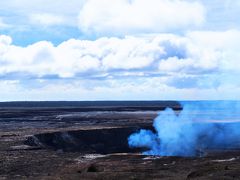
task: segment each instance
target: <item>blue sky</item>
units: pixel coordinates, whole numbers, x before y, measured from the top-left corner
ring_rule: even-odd
[[[173,100],[218,99],[239,99],[240,82],[237,78],[239,74],[240,20],[239,21],[240,2],[235,0],[194,0],[100,0],[73,0],[69,1],[61,0],[50,2],[46,0],[9,0],[0,2],[0,101],[25,100],[163,100],[168,99]]]

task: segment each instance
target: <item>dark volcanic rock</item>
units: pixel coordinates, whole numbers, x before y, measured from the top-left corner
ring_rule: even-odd
[[[69,107],[55,107],[54,102],[50,108],[42,107],[32,107],[31,103],[24,107],[11,107],[11,103],[8,108],[5,107],[0,110],[0,179],[109,179],[162,179],[166,180],[171,179],[200,179],[204,180],[209,179],[240,179],[240,153],[238,150],[224,151],[214,151],[204,152],[207,156],[194,158],[172,157],[146,156],[139,154],[142,149],[130,149],[127,144],[127,139],[130,134],[141,128],[151,129],[153,119],[157,116],[157,111],[166,108],[169,104],[160,103],[157,106],[151,103],[146,106],[132,104],[131,106],[117,105],[104,107],[91,105],[86,102],[85,106]],[[177,109],[181,109],[180,105],[173,102],[169,103]]]

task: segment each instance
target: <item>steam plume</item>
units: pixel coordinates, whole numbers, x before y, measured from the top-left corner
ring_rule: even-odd
[[[225,149],[240,148],[240,123],[239,114],[240,107],[238,102],[230,101],[216,101],[214,102],[197,102],[187,103],[185,102],[181,103],[184,109],[180,112],[174,112],[172,109],[168,108],[164,111],[160,112],[158,116],[154,121],[153,125],[156,132],[142,129],[138,132],[133,134],[128,138],[129,147],[144,147],[150,150],[144,152],[144,154],[151,155],[174,156],[195,156],[202,151],[212,149]]]

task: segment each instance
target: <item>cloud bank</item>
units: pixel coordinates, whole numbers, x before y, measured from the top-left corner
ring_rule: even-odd
[[[203,91],[214,90],[218,91],[224,87],[226,90],[237,89],[240,85],[235,79],[239,72],[240,66],[238,62],[240,56],[238,50],[240,39],[240,31],[234,30],[220,32],[191,32],[182,36],[170,34],[166,34],[134,36],[127,36],[123,38],[100,38],[96,40],[81,40],[71,39],[56,46],[49,42],[43,41],[24,47],[13,45],[10,36],[0,36],[0,79],[6,81],[22,81],[29,80],[42,82],[52,80],[56,81],[59,80],[72,82],[77,81],[85,81],[80,84],[86,88],[96,88],[106,86],[114,89],[124,84],[124,86],[134,88],[137,82],[141,84],[141,89],[147,88],[150,92],[152,87],[160,88],[167,88],[171,95],[170,88],[186,91],[191,90],[201,90]],[[189,93],[187,96],[192,97]]]

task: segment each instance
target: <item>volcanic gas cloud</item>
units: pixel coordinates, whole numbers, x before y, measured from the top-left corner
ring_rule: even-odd
[[[154,121],[153,125],[155,129],[155,132],[143,129],[138,132],[131,135],[128,139],[129,146],[133,148],[136,147],[144,147],[149,149],[143,153],[147,155],[176,156],[196,156],[205,150],[218,149],[240,149],[240,102],[234,102],[216,101],[214,102],[187,102],[181,103],[184,109],[180,112],[176,112],[169,108],[164,111],[160,112],[158,116]]]

